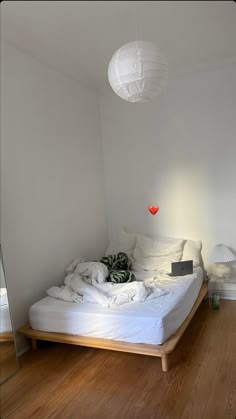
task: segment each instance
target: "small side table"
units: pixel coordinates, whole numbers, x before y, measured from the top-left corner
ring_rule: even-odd
[[[220,298],[225,299],[236,300],[236,276],[229,278],[224,278],[210,277],[210,279],[208,283],[208,291],[209,297],[211,300],[211,298],[214,293],[218,294]]]

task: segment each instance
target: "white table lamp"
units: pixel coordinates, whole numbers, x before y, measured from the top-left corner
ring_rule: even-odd
[[[216,245],[215,245],[209,257],[209,261],[215,264],[215,275],[219,278],[229,278],[231,275],[231,269],[230,262],[236,261],[236,257],[234,253],[226,246],[222,244],[218,244]]]

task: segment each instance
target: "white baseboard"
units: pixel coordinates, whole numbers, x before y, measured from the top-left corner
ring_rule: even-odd
[[[216,292],[220,295],[218,296],[223,299],[236,300],[236,290],[220,290],[222,291],[218,291]]]
[[[210,294],[214,293],[214,292],[218,294],[220,298],[225,299],[236,300],[236,281],[231,281],[233,282],[227,281],[214,281],[210,280],[208,285],[209,291]]]

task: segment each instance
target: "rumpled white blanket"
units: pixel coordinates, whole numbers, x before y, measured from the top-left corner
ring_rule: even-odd
[[[141,302],[167,294],[169,292],[159,287],[154,279],[147,279],[143,281],[135,281],[128,283],[121,283],[117,284],[105,281],[108,275],[108,271],[107,266],[99,262],[81,262],[79,258],[70,265],[66,271],[66,275],[63,286],[61,287],[54,286],[47,290],[47,294],[52,297],[67,301],[82,303],[88,302],[102,305],[104,307],[109,307],[113,305],[121,305],[132,301]]]
[[[7,291],[6,288],[1,288],[0,291],[0,306],[8,305]]]

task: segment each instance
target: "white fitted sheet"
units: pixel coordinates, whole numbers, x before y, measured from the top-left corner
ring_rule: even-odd
[[[197,297],[203,281],[203,269],[199,267],[194,269],[194,274],[181,277],[157,277],[161,287],[168,289],[170,293],[160,297],[144,302],[139,303],[133,302],[127,304],[105,308],[97,304],[66,302],[49,297],[43,299],[31,306],[29,313],[29,318],[31,327],[36,330],[47,331],[102,338],[113,339],[126,342],[156,344],[161,344],[177,330],[189,313]],[[157,272],[138,272],[139,279],[156,276]]]

